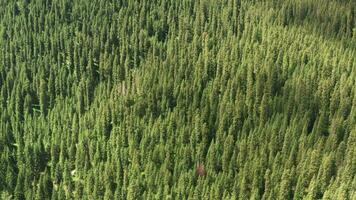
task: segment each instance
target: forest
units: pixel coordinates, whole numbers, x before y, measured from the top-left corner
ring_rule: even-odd
[[[287,200],[291,199],[356,200],[356,0],[0,0],[0,200],[82,199],[86,200],[161,199],[196,199]]]

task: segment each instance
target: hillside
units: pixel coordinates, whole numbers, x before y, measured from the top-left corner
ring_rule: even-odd
[[[0,199],[207,199],[282,199],[309,199],[356,200],[356,2],[351,0],[140,0],[12,0],[0,2]]]

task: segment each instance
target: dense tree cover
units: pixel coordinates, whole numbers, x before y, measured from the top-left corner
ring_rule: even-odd
[[[0,2],[0,199],[265,199],[356,199],[356,4],[354,0],[222,0],[153,0],[149,1],[121,0],[13,0]]]

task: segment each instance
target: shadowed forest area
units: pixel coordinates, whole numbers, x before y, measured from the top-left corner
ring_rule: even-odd
[[[356,200],[356,2],[352,0],[144,0],[13,0],[0,2],[0,199],[106,199],[258,199],[268,200],[307,199]]]

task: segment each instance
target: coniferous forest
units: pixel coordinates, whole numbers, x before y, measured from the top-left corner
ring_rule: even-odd
[[[301,199],[356,200],[356,0],[110,0],[0,0],[0,200],[49,199],[59,200],[68,199],[232,199],[275,200]]]

